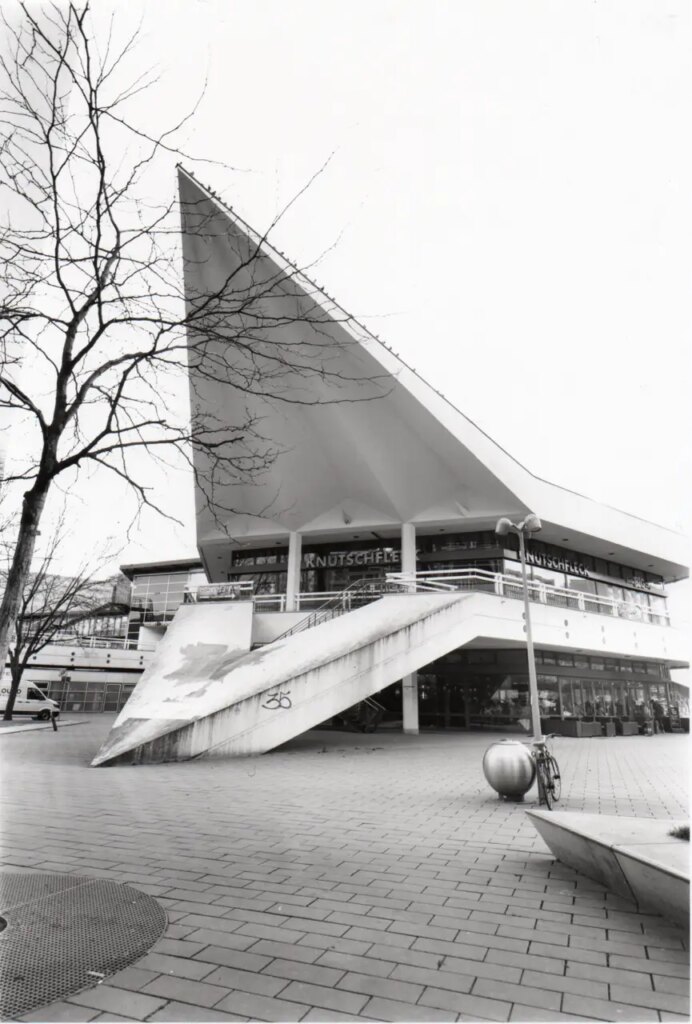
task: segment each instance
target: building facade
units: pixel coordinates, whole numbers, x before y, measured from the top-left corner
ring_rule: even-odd
[[[186,293],[191,306],[223,290],[224,279],[243,295],[242,310],[223,294],[207,336],[200,324],[190,334],[190,387],[197,434],[202,441],[205,421],[228,430],[227,463],[201,443],[195,449],[197,541],[205,582],[197,565],[182,566],[170,592],[178,609],[173,619],[155,577],[141,581],[139,628],[168,629],[163,644],[95,763],[261,752],[372,697],[402,729],[497,727],[528,730],[528,673],[517,538],[494,531],[500,516],[519,522],[529,511],[539,516],[543,528],[527,542],[528,581],[537,654],[541,712],[546,727],[574,735],[636,731],[651,713],[652,703],[663,705],[670,727],[689,719],[686,690],[670,679],[670,669],[687,665],[686,640],[669,620],[666,587],[687,575],[684,537],[550,483],[531,474],[229,210],[211,192],[180,170]],[[239,452],[232,447],[243,423],[262,423],[253,455],[262,467],[255,475],[233,469],[250,456],[247,429]],[[260,367],[255,386],[233,388]],[[259,341],[247,342],[249,312]],[[178,603],[187,586],[190,604]]]

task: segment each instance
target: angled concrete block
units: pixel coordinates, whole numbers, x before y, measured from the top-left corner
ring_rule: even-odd
[[[639,905],[670,919],[682,927],[687,927],[689,922],[689,842],[673,839],[672,842],[643,844],[632,847],[623,846],[613,849],[620,868]]]
[[[658,913],[683,927],[687,927],[689,920],[689,843],[671,836],[670,830],[683,822],[562,812],[526,811],[534,825],[556,858],[563,863],[600,882],[607,888],[651,911]]]
[[[557,859],[592,879],[602,883],[608,889],[623,897],[631,900],[635,898],[606,838],[602,840],[594,835],[593,822],[585,833],[581,832],[578,821],[574,820],[583,817],[593,819],[596,815],[579,815],[560,812],[553,814],[546,812],[527,811],[539,833]]]

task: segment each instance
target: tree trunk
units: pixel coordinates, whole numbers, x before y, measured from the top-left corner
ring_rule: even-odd
[[[35,486],[25,493],[24,497],[18,538],[0,607],[0,684],[2,681],[9,651],[15,632],[15,627],[23,592],[29,577],[38,528],[48,492],[48,483],[36,481]],[[19,683],[19,679],[13,679],[10,686],[3,720],[11,720]]]

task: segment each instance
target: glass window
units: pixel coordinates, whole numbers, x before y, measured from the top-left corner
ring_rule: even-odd
[[[623,600],[623,596],[624,592],[622,587],[604,582],[597,582],[596,587],[596,591],[599,597],[608,598],[617,603],[621,603]]]
[[[568,589],[577,591],[588,594],[596,594],[596,585],[595,581],[578,577],[567,576],[567,585]]]
[[[561,715],[561,709],[559,699],[558,680],[556,675],[545,675],[543,674],[538,676],[538,692],[540,712],[542,716],[556,717]]]
[[[650,614],[653,621],[658,624],[663,625],[667,623],[667,603],[666,598],[652,594],[648,595],[649,600]]]
[[[544,585],[564,589],[566,585],[566,578],[565,573],[539,568],[535,566],[527,566],[528,574],[530,580],[544,584]]]
[[[564,666],[573,667],[573,656],[570,654],[564,652],[557,655],[557,664],[560,666]]]
[[[562,714],[564,718],[580,718],[584,717],[584,703],[582,694],[581,681],[577,679],[572,680],[563,678],[560,682],[560,689],[562,697]]]

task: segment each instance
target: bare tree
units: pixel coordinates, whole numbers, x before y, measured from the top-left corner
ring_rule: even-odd
[[[86,565],[80,567],[75,576],[64,576],[53,572],[55,562],[63,537],[58,529],[36,569],[32,571],[22,593],[13,639],[9,647],[8,655],[11,683],[4,715],[5,720],[12,720],[16,697],[23,674],[33,657],[50,644],[68,635],[76,645],[81,642],[80,626],[91,624],[101,615],[112,611],[113,580],[95,580],[94,575],[98,570],[91,569]]]
[[[366,370],[346,371],[327,323],[349,319],[335,306],[328,310],[295,269],[267,257],[266,236],[227,239],[236,252],[232,266],[208,289],[184,296],[176,248],[182,215],[186,231],[211,238],[220,230],[206,203],[180,210],[174,199],[160,201],[162,174],[169,175],[176,157],[175,129],[156,135],[136,123],[130,111],[154,79],[147,73],[129,76],[128,68],[136,58],[135,38],[116,47],[117,24],[103,40],[94,40],[88,6],[71,3],[41,7],[38,15],[23,5],[21,25],[5,25],[6,53],[0,63],[0,206],[11,210],[0,230],[0,404],[20,422],[28,456],[14,466],[10,479],[25,483],[17,540],[0,609],[0,672],[29,575],[36,536],[49,493],[59,479],[73,487],[75,474],[89,467],[110,471],[134,490],[140,506],[158,507],[142,475],[138,452],[165,459],[166,451],[205,469],[197,481],[211,503],[218,483],[254,478],[278,456],[278,446],[263,434],[249,399],[257,395],[284,402],[362,401],[385,393],[389,385]],[[224,420],[194,401],[191,416],[175,398],[189,370],[195,381],[212,381],[226,390]],[[311,391],[311,379],[321,381],[320,398]]]

